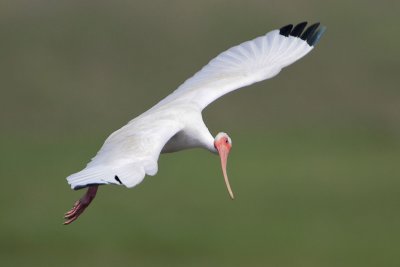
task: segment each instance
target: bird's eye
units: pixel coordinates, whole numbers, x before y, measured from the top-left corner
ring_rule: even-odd
[[[229,142],[228,139],[225,140],[226,144],[230,143]]]

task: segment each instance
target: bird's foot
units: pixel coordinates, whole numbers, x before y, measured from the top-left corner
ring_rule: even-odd
[[[66,220],[63,225],[67,225],[75,221],[84,211],[90,204],[95,197],[97,192],[98,186],[99,185],[93,185],[88,187],[88,189],[86,193],[80,200],[76,201],[72,209],[65,213],[64,218]]]

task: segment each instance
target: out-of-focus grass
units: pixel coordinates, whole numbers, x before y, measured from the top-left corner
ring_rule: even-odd
[[[400,169],[396,163],[400,155],[400,139],[388,133],[355,132],[351,134],[341,131],[320,131],[312,133],[288,130],[283,132],[234,134],[234,144],[229,163],[229,174],[236,196],[234,201],[229,200],[220,171],[218,158],[208,152],[197,150],[161,156],[159,174],[155,177],[149,177],[139,186],[131,190],[113,186],[101,187],[98,197],[81,219],[69,226],[62,226],[62,214],[83,192],[68,191],[63,177],[72,172],[92,155],[100,143],[99,139],[85,138],[24,141],[14,140],[1,145],[12,153],[2,156],[2,175],[13,181],[13,185],[2,189],[1,250],[0,262],[5,266],[41,266],[45,265],[74,266],[270,266],[397,266],[400,215],[397,211],[400,198],[398,193]]]

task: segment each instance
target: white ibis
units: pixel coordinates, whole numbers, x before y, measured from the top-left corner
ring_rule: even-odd
[[[65,224],[69,224],[77,219],[89,205],[95,196],[99,185],[108,184],[123,185],[129,188],[133,187],[140,183],[146,175],[155,175],[158,170],[157,160],[160,154],[200,147],[220,156],[223,174],[229,195],[233,199],[233,193],[230,186],[226,170],[227,159],[232,145],[231,139],[225,132],[220,132],[214,138],[204,123],[202,117],[202,110],[218,98],[232,91],[275,76],[285,67],[297,61],[311,51],[318,42],[326,28],[316,23],[306,28],[307,22],[303,22],[294,26],[288,25],[262,36],[233,47],[218,55],[192,77],[187,80],[172,93],[148,110],[109,136],[100,150],[81,172],[70,175],[67,179],[72,189],[88,188],[86,194],[76,202],[72,209],[65,214]]]

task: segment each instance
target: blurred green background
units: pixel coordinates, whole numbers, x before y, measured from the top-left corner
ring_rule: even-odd
[[[0,122],[0,177],[0,266],[305,266],[400,266],[400,165],[400,93],[399,89],[400,39],[398,32],[400,1],[378,1],[219,1],[5,1],[0,2]],[[132,190],[114,186],[101,187],[95,202],[76,223],[64,227],[62,216],[83,193],[71,191],[65,180],[66,176],[83,168],[109,134],[160,100],[219,53],[230,47],[289,23],[296,23],[304,20],[321,22],[329,28],[317,48],[305,58],[281,72],[277,77],[223,97],[205,110],[204,119],[212,132],[227,131],[234,140],[228,170],[236,199],[229,200],[223,181],[217,157],[205,151],[195,150],[160,156],[158,175],[147,179]]]

